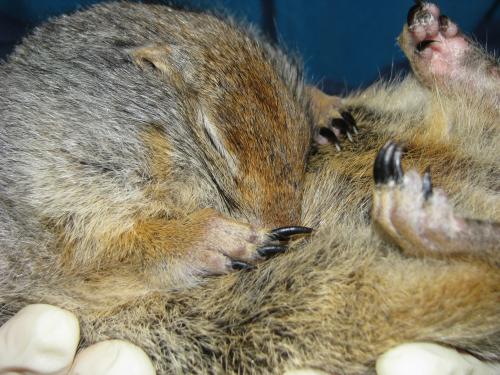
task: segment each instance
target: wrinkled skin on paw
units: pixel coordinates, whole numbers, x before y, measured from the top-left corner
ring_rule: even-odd
[[[404,174],[401,164],[403,149],[393,142],[388,142],[378,153],[374,166],[374,176],[376,187],[373,196],[373,203],[372,216],[375,224],[394,242],[408,254],[413,255],[450,256],[454,255],[491,256],[490,252],[498,252],[500,241],[500,228],[497,224],[464,218],[457,216],[445,193],[442,189],[433,189],[429,167],[422,177],[415,169]],[[499,258],[496,254],[492,259]]]

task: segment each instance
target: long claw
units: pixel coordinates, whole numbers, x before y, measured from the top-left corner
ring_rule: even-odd
[[[350,112],[344,111],[340,113],[343,119],[348,122],[351,126],[355,127],[357,123],[353,116],[352,116]]]
[[[421,52],[427,48],[430,45],[438,41],[432,40],[424,40],[422,41],[416,45],[416,50],[417,52]]]
[[[241,261],[233,260],[231,262],[231,266],[233,270],[248,270],[253,269],[256,267],[252,265]]]
[[[351,143],[353,142],[353,138],[352,137],[351,132],[354,132],[354,126],[350,121],[343,118],[336,118],[331,120],[331,122],[330,127],[335,129],[342,134],[346,136]]]
[[[398,185],[402,182],[403,178],[403,172],[401,164],[401,157],[403,153],[403,149],[401,147],[397,146],[394,152],[393,163],[393,169],[395,181]]]
[[[287,247],[283,245],[271,245],[267,246],[264,246],[256,250],[261,257],[266,258],[270,257],[283,252],[286,251]]]
[[[422,185],[422,189],[425,201],[426,200],[427,200],[431,197],[433,193],[431,177],[430,171],[430,167],[427,167],[424,173],[423,178]]]
[[[401,183],[404,175],[401,165],[401,157],[403,153],[403,149],[395,143],[389,140],[378,153],[375,160],[373,173],[375,182],[377,184],[387,183],[393,181],[397,183]]]
[[[339,132],[340,130],[340,133],[345,134],[348,130],[351,125],[344,119],[342,118],[335,118],[331,120],[330,126],[333,128],[338,129]]]
[[[396,144],[392,142],[391,142],[387,148],[385,153],[384,155],[382,168],[385,182],[388,182],[394,179],[393,156],[394,152],[396,148]]]
[[[350,132],[355,133],[353,134],[358,134],[358,132],[357,123],[355,119],[351,114],[350,112],[344,111],[340,113],[342,117],[350,126]],[[349,132],[347,132],[347,135],[350,141],[352,142],[352,138],[350,136]]]
[[[407,25],[410,26],[413,24],[416,13],[422,9],[422,2],[418,1],[416,1],[416,5],[412,6],[409,11],[407,15]]]
[[[329,129],[325,127],[324,127],[319,130],[319,134],[327,139],[330,143],[334,144],[338,151],[341,151],[340,143],[337,137],[332,130]]]
[[[312,232],[312,228],[301,226],[290,226],[288,227],[282,227],[271,230],[269,235],[271,239],[276,240],[288,240],[290,236],[301,234],[308,234]]]
[[[377,154],[376,157],[374,164],[373,174],[374,178],[376,184],[381,184],[386,182],[386,177],[384,174],[384,167],[383,169],[385,153],[388,147],[390,146],[391,142],[387,142],[381,149]]]
[[[353,143],[353,139],[351,133],[348,131],[347,130],[346,135],[347,137],[350,142]]]

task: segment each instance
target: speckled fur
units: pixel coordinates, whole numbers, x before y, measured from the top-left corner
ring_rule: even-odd
[[[354,144],[346,144],[340,153],[330,146],[321,146],[311,158],[306,176],[302,204],[302,222],[317,229],[309,240],[297,241],[289,252],[259,265],[255,270],[208,279],[197,287],[165,292],[148,290],[131,272],[84,272],[68,273],[56,267],[50,245],[51,237],[38,223],[33,212],[13,210],[15,200],[25,200],[28,193],[8,178],[10,173],[2,172],[2,197],[2,223],[0,275],[1,321],[5,320],[25,304],[36,302],[52,303],[76,312],[82,322],[82,347],[107,338],[127,339],[142,347],[153,359],[160,374],[253,374],[280,373],[287,369],[306,367],[321,369],[333,374],[372,374],[377,356],[394,346],[407,341],[431,341],[460,348],[486,359],[500,361],[500,275],[497,259],[483,260],[472,257],[415,258],[403,255],[373,229],[369,219],[372,184],[372,165],[376,152],[390,138],[406,144],[409,152],[404,160],[406,169],[432,167],[434,184],[447,190],[460,215],[499,221],[500,211],[498,163],[499,111],[478,95],[472,98],[466,86],[461,87],[463,95],[443,95],[438,88],[427,90],[411,77],[379,84],[342,100],[342,105],[356,118],[360,132]],[[96,133],[101,141],[110,142],[108,159],[122,167],[114,152],[136,154],[140,147],[134,134],[114,141]],[[44,101],[42,86],[37,97],[22,96],[22,105],[35,115],[38,108],[51,105],[54,122],[67,121],[63,107]],[[132,209],[136,191],[130,190],[127,194],[116,196],[117,204]],[[71,182],[70,169],[52,170],[54,181]],[[198,193],[190,191],[181,197],[188,208],[197,205]],[[0,71],[3,79],[18,63],[14,56]],[[2,116],[3,128],[12,128],[16,118]],[[31,171],[44,168],[26,161],[25,169]],[[141,113],[141,103],[131,102],[131,111]],[[33,81],[26,79],[24,93],[32,92]],[[21,54],[35,40],[27,40],[16,54]],[[112,75],[103,85],[111,88],[117,77]],[[60,206],[62,197],[54,195],[50,203]],[[46,153],[46,149],[34,145],[31,152]],[[10,151],[2,151],[4,167]],[[193,139],[187,137],[185,147],[192,147]],[[123,175],[123,179],[135,178],[134,173]],[[2,84],[2,94],[10,87]],[[97,104],[88,102],[81,109]],[[54,185],[46,179],[38,182]],[[82,94],[78,100],[91,97]],[[84,117],[73,121],[89,121]],[[95,10],[84,16],[90,18]]]

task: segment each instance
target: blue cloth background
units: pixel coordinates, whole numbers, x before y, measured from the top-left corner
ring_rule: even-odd
[[[189,4],[198,8],[216,9],[255,24],[290,50],[299,52],[305,64],[309,79],[315,83],[322,83],[327,91],[338,92],[366,85],[381,76],[390,76],[391,72],[406,68],[404,57],[396,45],[396,38],[405,22],[408,8],[412,5],[412,1],[376,0],[309,0],[177,0],[181,4]],[[86,7],[100,0],[0,0],[0,58],[6,55],[27,31],[48,17]],[[475,36],[483,45],[487,44],[490,50],[500,50],[500,0],[440,0],[439,4],[445,14],[457,22],[464,31]]]

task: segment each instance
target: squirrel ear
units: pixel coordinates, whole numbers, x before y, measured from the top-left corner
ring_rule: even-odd
[[[142,69],[149,67],[147,66],[152,67],[157,70],[163,73],[167,74],[172,71],[172,66],[169,60],[170,53],[171,51],[169,47],[165,45],[155,46],[141,47],[130,51],[130,55],[134,63]]]

